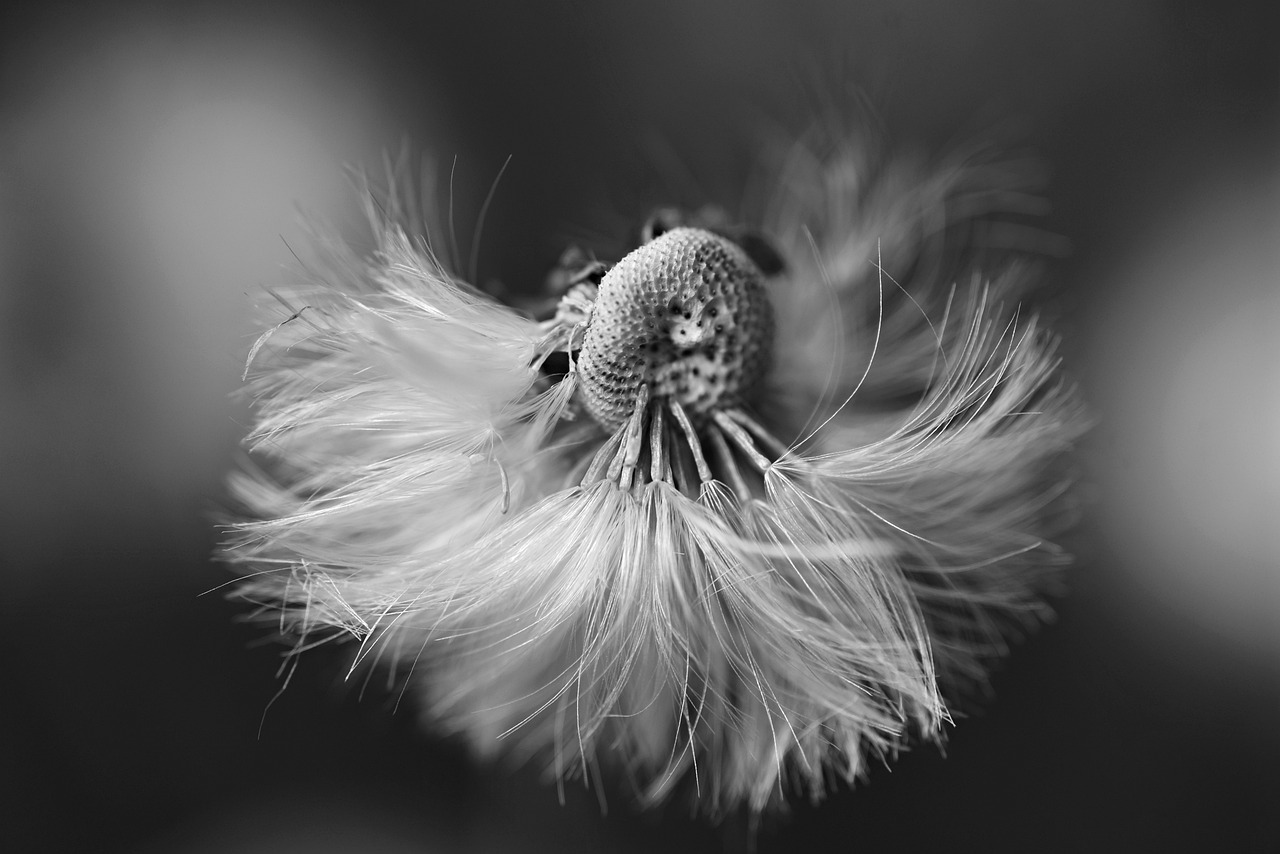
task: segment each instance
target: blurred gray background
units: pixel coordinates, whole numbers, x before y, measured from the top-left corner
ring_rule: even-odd
[[[480,276],[526,288],[538,281],[574,229],[592,229],[595,210],[638,215],[649,175],[693,171],[685,204],[715,199],[740,184],[761,129],[799,127],[832,80],[861,86],[903,147],[924,151],[1000,124],[1051,166],[1049,226],[1073,243],[1049,282],[1075,371],[1101,419],[1086,448],[1088,519],[1073,546],[1082,558],[1056,622],[1026,642],[993,681],[997,700],[956,728],[945,754],[920,748],[861,787],[762,826],[756,850],[1065,851],[1280,851],[1280,213],[1280,28],[1267,2],[669,2],[638,3],[150,3],[6,5],[0,16],[0,761],[0,834],[13,851],[742,851],[751,840],[741,817],[712,828],[675,807],[638,817],[619,801],[602,817],[594,795],[570,786],[564,802],[534,779],[475,768],[455,746],[426,736],[376,688],[361,700],[339,683],[341,659],[315,654],[272,706],[280,657],[221,595],[212,518],[246,418],[232,394],[250,341],[249,294],[285,279],[300,209],[343,225],[355,216],[343,166],[374,166],[405,143],[455,165],[454,206],[465,252],[481,200],[509,154],[480,246]]]

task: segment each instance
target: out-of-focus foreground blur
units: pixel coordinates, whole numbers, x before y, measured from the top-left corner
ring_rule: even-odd
[[[536,5],[513,2],[465,4],[116,4],[91,10],[57,2],[0,17],[0,630],[5,693],[0,712],[0,826],[11,851],[695,851],[747,844],[741,820],[710,828],[675,807],[644,817],[570,786],[563,801],[529,776],[474,768],[454,745],[418,733],[410,712],[374,684],[361,699],[340,684],[341,659],[319,651],[272,704],[280,657],[216,590],[228,577],[211,559],[214,516],[246,417],[233,394],[251,337],[248,294],[287,279],[300,210],[343,226],[356,220],[345,166],[375,166],[405,143],[455,166],[452,201],[465,256],[481,201],[509,154],[478,252],[480,276],[526,288],[552,263],[572,226],[591,227],[595,210],[626,212],[646,174],[692,172],[689,201],[703,201],[742,176],[755,139],[800,122],[834,80],[862,86],[905,148],[930,149],[1001,123],[1051,166],[1049,227],[1072,242],[1049,282],[1068,357],[1100,420],[1083,451],[1088,515],[1073,548],[1082,556],[1056,622],[1022,645],[994,680],[995,700],[956,728],[945,753],[921,748],[855,790],[762,826],[759,852],[818,846],[866,851],[1275,851],[1280,845],[1280,337],[1280,30],[1265,3],[743,2]]]

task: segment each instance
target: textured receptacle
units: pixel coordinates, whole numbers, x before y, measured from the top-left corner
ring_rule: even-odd
[[[652,398],[673,397],[696,421],[713,409],[732,406],[751,395],[772,358],[773,315],[758,268],[737,245],[710,232],[692,228],[676,228],[634,250],[613,267],[602,280],[583,342],[579,363],[582,399],[591,415],[607,429],[617,429],[631,415],[641,384],[649,384]]]

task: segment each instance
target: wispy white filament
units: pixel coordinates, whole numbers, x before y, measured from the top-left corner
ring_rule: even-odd
[[[777,325],[770,372],[749,412],[730,407],[695,425],[678,403],[642,398],[626,426],[606,430],[582,412],[574,370],[561,380],[540,369],[552,349],[574,347],[580,327],[548,327],[462,284],[407,227],[404,206],[393,196],[372,217],[379,246],[365,258],[331,242],[320,245],[303,285],[277,294],[249,366],[257,419],[247,441],[260,465],[233,478],[247,514],[234,528],[225,555],[248,570],[239,592],[281,621],[301,648],[332,636],[358,639],[354,668],[377,663],[408,680],[430,725],[463,736],[480,752],[535,760],[559,778],[611,770],[651,801],[688,785],[709,811],[766,807],[787,789],[819,798],[833,779],[853,780],[868,756],[892,754],[907,738],[940,738],[950,692],[980,678],[1008,631],[1037,614],[1045,579],[1063,559],[1045,539],[1059,525],[1065,480],[1054,465],[1083,427],[1076,395],[1058,378],[1053,339],[1015,306],[1031,273],[979,239],[991,214],[1028,207],[1015,173],[973,157],[923,170],[893,162],[859,135],[839,133],[802,140],[778,175],[776,198],[759,223],[777,241],[789,267],[768,283]]]

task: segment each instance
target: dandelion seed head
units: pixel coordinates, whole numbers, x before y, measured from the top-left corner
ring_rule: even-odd
[[[582,399],[593,418],[608,430],[620,427],[632,413],[642,385],[649,385],[652,397],[676,400],[696,421],[714,409],[735,405],[752,396],[771,359],[773,323],[772,312],[760,270],[735,243],[698,228],[677,228],[664,233],[628,254],[603,277],[583,340],[580,365]]]
[[[814,799],[913,741],[941,741],[954,698],[983,680],[988,664],[1043,611],[1042,595],[1064,558],[1049,539],[1067,520],[1059,502],[1069,484],[1056,461],[1087,423],[1073,387],[1060,376],[1054,338],[1017,305],[1031,267],[978,260],[967,243],[980,224],[992,171],[966,161],[921,172],[884,155],[866,135],[842,131],[831,150],[800,141],[776,179],[778,201],[741,223],[721,210],[663,211],[641,232],[642,243],[611,266],[588,249],[565,252],[536,311],[519,311],[465,284],[419,238],[400,172],[368,206],[378,250],[363,256],[337,241],[323,241],[305,280],[273,301],[251,354],[255,466],[231,481],[249,516],[233,526],[225,555],[248,570],[238,592],[296,638],[295,653],[347,635],[360,643],[353,667],[382,665],[404,684],[431,729],[464,737],[477,754],[539,763],[552,779],[614,777],[652,804],[692,785],[705,811],[763,810],[797,793]],[[798,429],[795,413],[815,412],[812,429]]]

